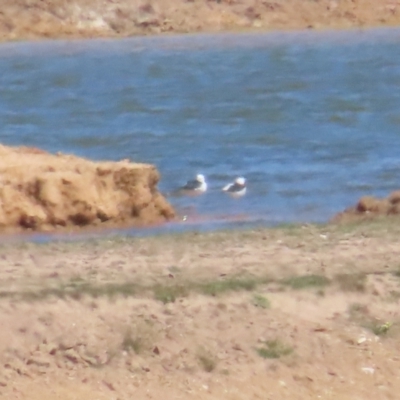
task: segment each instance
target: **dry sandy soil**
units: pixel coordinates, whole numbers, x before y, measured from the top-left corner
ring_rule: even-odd
[[[400,19],[400,4],[398,0],[223,0],[42,0],[2,0],[0,12],[0,40],[17,40],[41,38],[124,37],[134,35],[141,35],[165,33],[208,32],[253,30],[262,31],[274,29],[343,28],[399,25]]]
[[[67,243],[61,242],[43,244],[3,242],[0,252],[0,366],[0,397],[5,399],[76,400],[105,399],[350,399],[397,399],[400,392],[400,311],[399,220],[379,219],[373,222],[319,226],[292,226],[270,229],[207,233],[192,233],[141,238],[116,237]]]

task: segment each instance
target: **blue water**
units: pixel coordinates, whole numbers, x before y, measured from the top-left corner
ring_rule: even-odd
[[[0,142],[4,144],[36,146],[52,152],[72,153],[94,159],[124,159],[155,164],[161,173],[160,189],[167,194],[198,172],[206,175],[210,188],[208,194],[195,198],[169,198],[173,205],[184,213],[187,209],[212,218],[240,215],[267,223],[288,222],[323,222],[367,193],[383,197],[400,186],[400,29],[376,29],[367,31],[250,34],[196,35],[115,40],[69,41],[52,41],[36,43],[9,43],[0,46]],[[246,176],[249,190],[243,199],[231,199],[222,194],[219,188],[238,175]]]

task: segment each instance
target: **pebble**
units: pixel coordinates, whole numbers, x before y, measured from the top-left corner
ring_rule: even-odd
[[[363,367],[361,368],[364,373],[368,374],[373,375],[375,371],[375,369],[371,367]]]

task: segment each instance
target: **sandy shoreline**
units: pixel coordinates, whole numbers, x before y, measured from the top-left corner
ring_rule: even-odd
[[[390,26],[398,26],[400,22],[400,5],[398,1],[390,0],[375,2],[371,0],[304,0],[277,0],[273,1],[257,0],[152,0],[144,1],[112,0],[104,2],[99,0],[77,0],[73,2],[66,2],[59,0],[4,0],[0,16],[0,40],[5,41],[68,38],[117,38],[141,35],[153,35],[177,33],[214,32],[262,32],[276,30],[323,29],[343,29]]]
[[[164,235],[144,238],[119,237],[70,243],[60,242],[45,244],[22,243],[0,246],[0,314],[3,325],[0,335],[0,396],[9,399],[84,399],[177,398],[198,399],[281,398],[289,399],[322,398],[330,399],[379,398],[395,399],[400,386],[398,356],[400,325],[398,306],[400,297],[398,227],[396,220],[379,220],[349,225],[294,226],[269,229]]]

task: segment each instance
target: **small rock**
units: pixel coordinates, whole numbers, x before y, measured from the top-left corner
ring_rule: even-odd
[[[37,357],[31,357],[33,358],[29,358],[26,363],[28,365],[34,365],[40,367],[50,367],[50,362],[47,360],[43,358]]]
[[[8,363],[7,362],[4,366],[5,369],[8,369],[14,371],[20,375],[29,377],[30,375],[26,366],[26,363],[21,360],[17,359],[13,360],[12,364]]]
[[[92,366],[100,365],[101,364],[97,358],[93,356],[89,355],[85,353],[86,354],[81,354],[81,357],[83,361]]]
[[[81,358],[79,354],[76,350],[72,349],[69,349],[64,352],[64,357],[75,364],[79,362]]]
[[[116,390],[113,384],[104,380],[103,379],[103,383],[109,390],[114,391]]]
[[[239,351],[243,351],[242,347],[238,344],[234,344],[232,347],[233,349]]]
[[[67,350],[72,349],[75,345],[76,344],[74,339],[67,336],[60,341],[60,342],[58,346],[59,349],[62,350]]]
[[[39,346],[39,350],[43,352],[47,353],[51,355],[55,355],[58,349],[58,346],[54,343],[44,343]]]
[[[361,368],[364,373],[368,374],[373,375],[375,371],[375,369],[371,367],[363,367]]]

